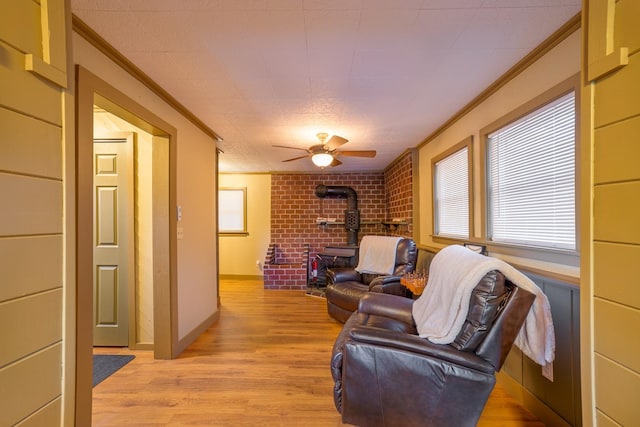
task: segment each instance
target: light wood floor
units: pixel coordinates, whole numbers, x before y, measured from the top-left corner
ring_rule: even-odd
[[[332,390],[333,384],[329,369],[330,354],[333,342],[342,325],[327,316],[325,299],[307,296],[301,291],[262,290],[262,281],[223,280],[221,284],[220,320],[183,352],[178,359],[170,361],[154,360],[152,352],[109,348],[95,348],[95,354],[135,354],[134,360],[93,389],[93,426],[172,426],[193,425],[228,426],[343,426],[333,403]],[[516,426],[539,427],[544,426],[508,396],[500,387],[495,387],[478,426]]]

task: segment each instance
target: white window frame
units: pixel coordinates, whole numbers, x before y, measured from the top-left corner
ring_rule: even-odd
[[[218,195],[218,230],[219,234],[230,235],[247,235],[247,219],[246,196],[246,187],[240,188],[219,188]]]
[[[433,230],[434,240],[468,240],[473,235],[472,172],[473,165],[472,160],[472,146],[473,136],[469,137],[432,159],[431,169],[432,173]],[[458,181],[454,183],[450,190],[456,192],[466,200],[462,202],[463,206],[460,218],[451,217],[457,214],[454,207],[460,208],[460,200],[444,203],[440,199],[440,189],[447,189],[447,183],[442,181],[443,177],[439,173],[441,166],[447,166],[448,160],[467,162],[458,166],[464,169],[458,171],[449,169],[447,173],[457,174]],[[448,167],[455,167],[455,164],[449,164]],[[461,182],[465,188],[460,188]],[[457,230],[467,232],[458,233]]]

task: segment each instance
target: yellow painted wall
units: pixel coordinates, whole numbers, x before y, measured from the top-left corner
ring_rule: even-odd
[[[182,219],[177,226],[183,229],[184,238],[177,240],[177,270],[178,336],[181,340],[217,312],[217,277],[216,248],[215,197],[217,185],[215,141],[137,80],[105,56],[80,36],[73,32],[74,61],[131,98],[173,126],[177,129],[177,185],[177,204],[182,207]]]
[[[248,236],[230,236],[220,235],[219,240],[219,247],[220,251],[219,266],[221,275],[262,276],[262,267],[270,239],[271,219],[271,174],[219,174],[219,187],[246,187],[247,207],[247,224]],[[260,268],[255,264],[260,261]]]
[[[473,136],[473,203],[474,237],[480,237],[481,225],[480,143],[480,130],[551,88],[580,72],[580,31],[577,31],[564,40],[476,107],[467,113],[436,137],[419,148],[419,210],[421,214],[419,218],[419,235],[417,239],[420,244],[432,247],[440,247],[444,245],[434,242],[432,235],[433,229],[432,182],[431,163],[432,159],[470,136]],[[521,265],[533,264],[538,268],[576,277],[578,273],[577,269],[550,263],[536,263],[526,260],[512,258],[507,260],[514,261]]]
[[[529,104],[550,90],[578,82],[577,76],[581,68],[581,30],[568,26],[573,32],[564,34],[565,38],[556,40],[557,44],[522,70],[489,96],[418,148],[418,169],[419,217],[415,220],[419,221],[417,240],[419,244],[438,248],[446,244],[433,238],[432,173],[431,169],[432,159],[469,137],[473,137],[472,155],[473,197],[473,237],[482,238],[482,200],[483,194],[481,172],[481,131],[524,105]],[[568,420],[574,421],[581,405],[573,400],[580,398],[578,393],[559,396],[556,391],[580,384],[565,376],[558,375],[558,382],[552,386],[547,387],[537,368],[520,359],[516,350],[502,376],[503,385],[524,405],[542,420],[550,425],[567,425]],[[579,266],[562,263],[550,257],[545,261],[527,258],[523,250],[518,256],[492,253],[492,255],[518,266],[539,272],[546,277],[561,276],[564,283],[568,279],[576,283],[580,275]],[[562,315],[555,318],[557,330],[566,333],[556,339],[564,339],[565,343],[577,338],[578,332],[566,334],[573,329],[570,292],[552,292],[554,308],[562,310]],[[574,356],[576,348],[565,346],[556,366],[565,368],[575,361]],[[547,283],[547,292],[552,287]],[[569,260],[575,262],[575,256]]]
[[[583,383],[590,384],[583,394],[583,400],[589,403],[583,415],[586,425],[640,425],[640,341],[637,337],[640,326],[640,277],[637,273],[640,254],[640,91],[640,2],[633,0],[604,1],[591,0],[586,2],[588,35],[584,44],[587,66],[585,70],[584,139],[585,147],[592,156],[593,169],[585,176],[582,193],[592,207],[593,216],[585,216],[583,251],[583,275],[582,286],[588,291],[582,301]]]

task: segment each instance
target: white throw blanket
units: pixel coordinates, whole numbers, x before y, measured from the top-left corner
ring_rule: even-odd
[[[395,266],[396,253],[398,244],[402,237],[374,236],[364,236],[361,241],[359,249],[359,261],[356,270],[360,273],[382,274],[387,275],[393,274]]]
[[[446,344],[453,342],[462,328],[467,315],[471,294],[479,280],[489,271],[497,270],[516,285],[536,295],[534,302],[514,343],[526,355],[540,365],[544,366],[553,362],[555,354],[555,336],[548,299],[539,287],[526,276],[502,260],[477,254],[462,246],[453,245],[440,250],[434,258],[430,266],[427,286],[419,299],[415,301],[412,312],[419,335],[435,343]]]

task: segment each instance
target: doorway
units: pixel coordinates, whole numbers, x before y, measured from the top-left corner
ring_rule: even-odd
[[[153,336],[154,357],[158,359],[169,359],[177,357],[178,343],[176,271],[177,259],[176,230],[177,218],[176,211],[169,206],[176,206],[176,129],[145,108],[82,67],[76,65],[76,125],[77,152],[76,165],[77,180],[76,191],[77,218],[76,237],[77,255],[75,272],[77,285],[76,299],[76,422],[82,423],[91,420],[93,340],[93,303],[94,299],[93,282],[94,271],[93,252],[93,165],[94,105],[147,132],[151,135],[150,161],[152,173],[152,189],[151,194],[152,218]]]

